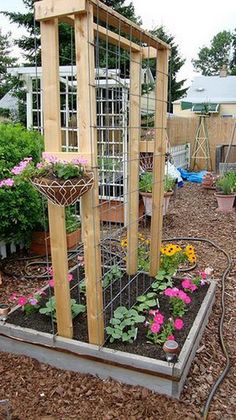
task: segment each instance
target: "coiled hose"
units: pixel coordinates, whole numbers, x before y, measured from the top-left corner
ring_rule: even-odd
[[[219,251],[223,253],[227,257],[228,264],[222,276],[221,302],[222,311],[219,326],[219,339],[222,350],[225,357],[226,361],[225,367],[220,375],[212,387],[204,407],[203,410],[203,416],[204,420],[206,420],[208,416],[209,409],[213,398],[219,386],[224,379],[226,375],[230,368],[230,360],[228,352],[224,341],[223,332],[223,327],[225,315],[225,279],[231,268],[232,262],[230,255],[223,249],[210,240],[205,238],[187,237],[175,237],[173,238],[163,239],[163,242],[183,241],[204,242],[209,244]]]

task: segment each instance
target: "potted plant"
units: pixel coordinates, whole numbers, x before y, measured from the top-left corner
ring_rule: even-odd
[[[26,158],[13,168],[15,174],[20,175],[22,178],[30,180],[36,189],[52,203],[62,206],[67,206],[75,204],[77,200],[94,186],[94,173],[86,171],[85,166],[87,162],[86,160],[82,158],[74,159],[69,162],[44,152],[42,161],[35,166],[32,162],[32,158]]]
[[[234,171],[229,171],[220,176],[220,177],[216,182],[216,188],[217,190],[215,194],[218,204],[218,211],[228,212],[232,212],[234,209],[233,210],[235,200],[236,192],[236,172]]]
[[[30,248],[30,252],[38,255],[42,255],[51,254],[50,241],[50,237],[47,211],[43,210],[48,208],[46,205],[41,207],[43,207],[41,221],[36,227],[35,231],[32,232]],[[75,214],[74,206],[69,206],[71,207],[66,207],[65,212],[66,239],[67,241],[67,249],[71,249],[77,246],[81,239],[81,223],[78,215]]]
[[[145,208],[145,214],[149,216],[152,216],[152,191],[153,179],[152,172],[145,172],[140,176],[139,187],[140,193],[142,196]],[[173,191],[175,184],[176,180],[169,175],[167,174],[164,178],[164,189],[163,212],[163,216],[166,215],[171,195],[173,195]]]

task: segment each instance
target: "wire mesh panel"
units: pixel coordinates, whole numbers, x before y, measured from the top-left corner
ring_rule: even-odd
[[[167,50],[166,45],[96,0],[88,0],[83,11],[83,1],[71,10],[69,2],[62,4],[61,19],[67,14],[66,20],[74,27],[72,44],[76,53],[72,53],[71,74],[60,78],[60,127],[66,132],[61,145],[63,150],[84,153],[88,156],[90,169],[94,174],[94,188],[80,198],[84,247],[80,256],[85,271],[84,277],[79,268],[78,278],[71,288],[71,297],[77,289],[79,301],[84,292],[83,300],[87,308],[88,339],[91,343],[103,345],[107,338],[107,327],[117,308],[123,306],[129,310],[136,304],[138,296],[148,291],[158,268],[161,238],[163,181],[165,158],[167,77]],[[144,227],[147,216],[139,211],[140,153],[153,152],[153,167],[151,184],[153,207],[150,231]],[[127,205],[126,224],[108,218],[109,222],[103,223],[104,201],[106,205],[105,211],[117,213]],[[141,143],[142,130],[154,129],[154,141]],[[54,15],[54,10],[45,9],[47,19]],[[81,338],[83,328],[80,320],[74,321],[79,326]],[[47,133],[49,133],[50,121],[46,115]],[[37,13],[44,19],[43,6]],[[56,216],[56,210],[51,208],[51,214]],[[47,102],[47,111],[49,115],[51,110]],[[51,61],[51,56],[45,55],[47,60]],[[55,259],[54,264],[62,265]],[[57,224],[52,221],[54,230]],[[76,72],[73,66],[75,60]]]

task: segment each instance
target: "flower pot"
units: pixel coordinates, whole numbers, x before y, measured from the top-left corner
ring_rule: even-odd
[[[149,216],[152,216],[152,193],[142,192],[139,193],[142,195],[145,209],[145,214]],[[173,194],[173,192],[166,192],[164,193],[163,202],[163,216],[167,214],[170,198]]]
[[[228,212],[233,212],[234,210],[234,203],[236,194],[232,194],[226,195],[220,193],[216,193],[214,194],[217,200],[218,206],[217,211]]]
[[[75,204],[78,200],[78,199],[92,188],[94,184],[94,174],[91,172],[84,174],[83,178],[74,178],[66,180],[55,178],[40,177],[32,179],[31,181],[35,188],[51,202],[54,204],[62,206],[67,206]]]
[[[30,252],[31,252],[38,255],[46,255],[46,254],[50,255],[51,253],[50,240],[50,236],[49,232],[33,232],[32,237],[31,245],[30,248]],[[81,228],[80,228],[75,231],[66,235],[67,245],[67,249],[70,249],[75,247],[81,240]]]
[[[123,202],[114,200],[106,200],[102,199],[101,201],[100,199],[100,220],[106,222],[121,223],[125,224],[125,210]],[[141,217],[143,213],[143,204],[142,200],[140,200],[139,205],[139,217]]]

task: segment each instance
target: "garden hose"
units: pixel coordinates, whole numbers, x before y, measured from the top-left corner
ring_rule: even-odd
[[[212,387],[204,407],[203,412],[203,416],[204,420],[206,420],[208,416],[209,408],[211,404],[213,398],[219,386],[224,379],[230,368],[230,360],[228,352],[224,341],[223,332],[223,328],[225,313],[225,279],[231,268],[232,262],[230,255],[223,249],[217,245],[212,241],[208,239],[203,238],[189,237],[175,237],[168,239],[163,239],[163,242],[183,241],[204,242],[209,244],[219,251],[223,253],[227,259],[228,264],[222,276],[221,304],[222,312],[220,320],[219,329],[219,339],[222,350],[226,359],[225,367],[220,375]]]

